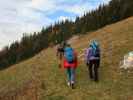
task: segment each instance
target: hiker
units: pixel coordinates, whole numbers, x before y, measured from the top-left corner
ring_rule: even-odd
[[[58,58],[59,63],[59,67],[60,69],[61,65],[64,54],[65,42],[61,42],[63,43],[59,44],[58,48],[57,46],[57,51],[56,55]]]
[[[91,42],[85,53],[86,64],[88,68],[90,79],[94,80],[94,81],[98,82],[99,78],[98,80],[98,71],[100,64],[100,49],[99,45],[97,41],[94,40],[92,41]]]
[[[73,48],[72,48],[70,44],[67,44],[64,50],[64,64],[63,62],[64,66],[64,67],[66,70],[68,81],[67,85],[70,86],[71,86],[72,89],[74,89],[75,81],[75,73],[77,65],[77,55]]]

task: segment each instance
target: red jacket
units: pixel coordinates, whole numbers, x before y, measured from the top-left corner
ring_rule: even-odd
[[[78,64],[77,57],[77,53],[76,52],[74,53],[75,57],[75,61],[72,63],[70,63],[64,58],[63,64],[64,68],[70,68],[68,67],[75,68],[76,68]]]

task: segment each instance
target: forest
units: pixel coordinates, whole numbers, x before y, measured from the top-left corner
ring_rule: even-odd
[[[101,4],[97,9],[90,11],[86,13],[81,17],[77,17],[75,21],[68,20],[57,22],[53,25],[51,25],[46,27],[42,27],[42,30],[39,32],[34,32],[33,34],[29,35],[26,34],[28,33],[24,33],[22,39],[21,37],[21,41],[16,41],[9,46],[4,47],[0,52],[0,69],[4,69],[12,65],[20,62],[34,56],[42,50],[47,48],[51,45],[55,45],[67,40],[73,36],[73,35],[77,35],[86,34],[87,32],[91,32],[98,29],[110,24],[114,23],[129,17],[132,16],[133,16],[133,0],[111,0],[108,5]]]

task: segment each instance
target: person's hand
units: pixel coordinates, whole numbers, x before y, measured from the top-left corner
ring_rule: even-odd
[[[58,67],[61,68],[61,64],[59,64]]]
[[[88,66],[89,64],[87,61],[86,65]]]
[[[58,57],[58,53],[56,53],[56,57]]]

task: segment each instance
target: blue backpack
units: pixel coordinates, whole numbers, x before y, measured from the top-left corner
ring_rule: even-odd
[[[72,63],[74,60],[74,50],[70,47],[66,47],[64,51],[66,52],[64,54],[66,59],[69,63]]]
[[[93,54],[91,54],[95,57],[100,57],[100,53],[99,44],[95,41],[94,40],[91,44],[91,47],[93,51]]]
[[[93,56],[96,57],[100,57],[100,49],[98,48],[94,49],[93,50]]]

